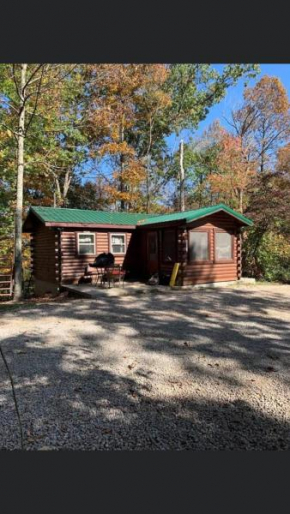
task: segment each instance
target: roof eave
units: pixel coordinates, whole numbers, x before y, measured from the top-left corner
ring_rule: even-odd
[[[186,223],[186,218],[181,218],[183,219],[173,220],[169,220],[151,223],[139,224],[136,226],[139,228],[155,228],[160,226],[161,225],[174,225],[178,224]]]
[[[111,224],[89,223],[85,223],[65,222],[44,222],[44,225],[48,227],[63,228],[93,228],[114,229],[128,229],[132,230],[136,228],[136,225],[131,225]]]
[[[246,225],[251,226],[254,224],[253,221],[245,217],[242,218],[244,218],[243,220],[238,216],[224,208],[223,209],[222,207],[215,210],[211,213],[207,213],[203,215],[193,218],[186,218],[186,222],[187,224],[192,223],[199,220],[222,211],[238,220],[242,225]]]

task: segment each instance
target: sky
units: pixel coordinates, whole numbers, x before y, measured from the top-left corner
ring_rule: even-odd
[[[242,101],[243,97],[244,84],[244,80],[242,77],[235,86],[228,88],[225,98],[220,103],[213,106],[205,120],[201,122],[194,135],[199,135],[214,121],[218,119],[223,126],[228,127],[224,118],[229,117],[231,110],[236,108]],[[265,64],[260,65],[261,71],[256,77],[255,79],[251,79],[248,83],[249,86],[253,86],[264,75],[274,76],[279,78],[286,89],[290,99],[290,64]],[[171,151],[175,151],[178,147],[180,139],[182,138],[186,141],[190,136],[189,131],[184,131],[177,137],[174,135],[170,136],[167,141]],[[223,64],[218,65],[213,65],[220,71],[221,71]]]

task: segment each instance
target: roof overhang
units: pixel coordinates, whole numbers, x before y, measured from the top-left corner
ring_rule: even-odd
[[[139,229],[150,229],[161,228],[167,226],[176,226],[185,225],[186,223],[186,218],[182,218],[184,219],[174,220],[169,220],[162,222],[157,223],[157,222],[150,224],[139,225],[138,223],[137,227]]]
[[[88,228],[94,229],[92,228],[114,229],[128,229],[132,230],[136,228],[136,225],[131,225],[109,224],[101,224],[87,223],[83,223],[53,222],[45,222],[44,225],[48,227],[63,228],[85,228],[90,229]]]
[[[223,212],[228,215],[228,216],[233,217],[242,225],[245,225],[252,226],[253,224],[252,220],[245,218],[245,220],[241,220],[238,216],[231,212],[228,212],[226,209],[220,208],[211,214],[206,214],[198,217],[198,218],[191,220],[186,220],[186,223],[189,224],[199,221],[199,220],[209,216],[212,216],[218,213],[219,212]]]

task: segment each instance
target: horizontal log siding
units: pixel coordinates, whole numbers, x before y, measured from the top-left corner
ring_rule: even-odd
[[[97,255],[101,253],[110,251],[109,242],[109,233],[115,233],[126,234],[127,249],[129,245],[131,236],[131,232],[120,229],[121,230],[113,230],[109,232],[105,230],[96,229],[88,231],[96,234],[95,243],[96,241],[95,254],[93,255],[78,255],[77,248],[77,233],[81,233],[84,231],[70,229],[72,230],[65,230],[61,231],[61,281],[64,283],[68,283],[72,282],[76,283],[83,278],[85,270],[87,264],[92,263]],[[115,264],[123,265],[124,260],[126,256],[124,255],[115,255]]]
[[[60,279],[59,268],[59,260],[60,256],[59,249],[59,236],[58,232],[42,225],[38,225],[35,231],[31,235],[31,268],[34,278],[51,283],[58,283]]]
[[[190,285],[229,281],[236,280],[240,275],[240,263],[238,266],[238,260],[240,257],[240,243],[238,243],[239,235],[239,224],[231,217],[224,213],[218,213],[200,220],[188,226],[188,231],[196,229],[204,229],[210,231],[210,260],[211,262],[188,263],[188,252],[184,244],[180,257],[182,264],[182,281],[183,285]],[[214,229],[229,231],[234,234],[233,255],[234,259],[233,262],[215,262],[214,235]]]

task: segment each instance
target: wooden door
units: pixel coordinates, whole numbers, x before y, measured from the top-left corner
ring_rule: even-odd
[[[158,236],[157,231],[152,231],[147,233],[147,265],[148,273],[151,275],[157,272],[158,272]]]

